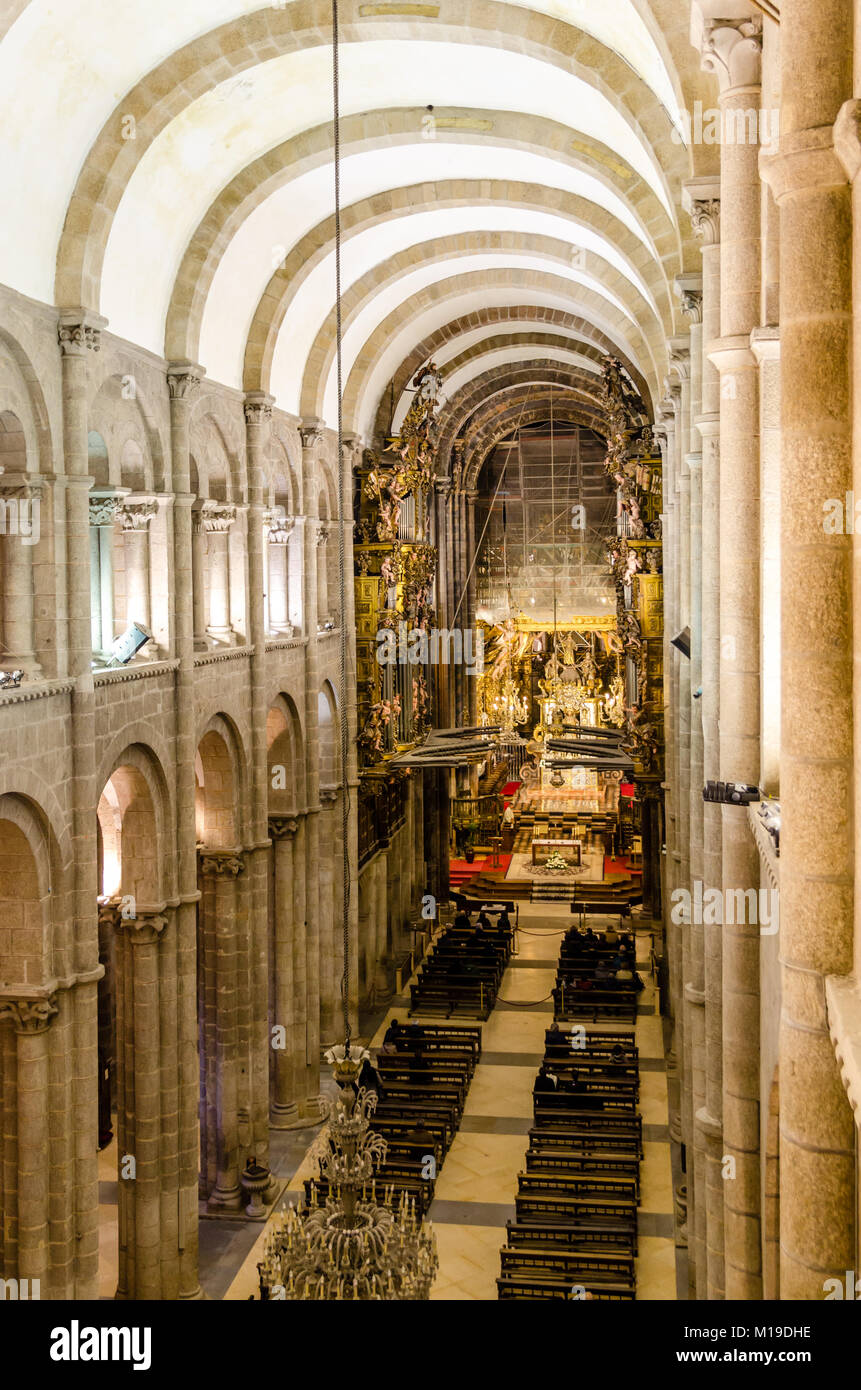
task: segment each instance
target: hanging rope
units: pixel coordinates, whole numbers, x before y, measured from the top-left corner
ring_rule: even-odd
[[[349,1007],[351,874],[350,865],[350,801],[348,775],[349,735],[347,711],[348,649],[347,614],[347,589],[344,505],[347,479],[343,441],[342,315],[341,270],[340,133],[338,0],[332,0],[332,50],[335,258],[336,362],[338,473],[338,542],[340,621],[340,736],[342,785],[343,923],[343,970],[341,982],[341,996],[345,1042],[349,1044],[351,1033]],[[352,477],[350,477],[350,499],[352,511]]]

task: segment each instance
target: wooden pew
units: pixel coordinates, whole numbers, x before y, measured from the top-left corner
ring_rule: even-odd
[[[601,1018],[634,1022],[637,1015],[638,992],[629,986],[621,988],[581,990],[560,985],[552,990],[555,1017],[560,1020],[590,1019],[595,1023]]]
[[[639,1196],[639,1157],[614,1154],[585,1154],[554,1148],[548,1151],[529,1150],[525,1157],[527,1173],[552,1173],[557,1172],[591,1174],[625,1177],[633,1181],[635,1193]]]
[[[587,1102],[593,1102],[596,1113],[612,1113],[635,1114],[638,1100],[636,1082],[612,1085],[590,1079],[587,1075],[581,1075],[578,1083],[580,1087],[579,1093],[560,1088],[554,1091],[533,1091],[534,1106],[540,1107],[544,1112],[581,1108],[588,1110],[594,1107]]]
[[[459,1012],[486,1020],[494,1006],[496,991],[489,989],[485,981],[471,980],[465,983],[448,979],[443,983],[420,978],[419,982],[410,986],[411,1002],[408,1013],[441,1012],[449,1019],[453,1013]]]
[[[567,1129],[591,1133],[596,1136],[613,1135],[630,1140],[636,1140],[642,1152],[642,1115],[592,1110],[572,1110],[547,1108],[539,1104],[536,1097],[534,1104],[535,1127],[548,1130],[563,1131]]]
[[[510,1273],[526,1277],[533,1271],[567,1279],[569,1283],[580,1283],[592,1280],[619,1284],[634,1290],[635,1264],[633,1255],[605,1252],[595,1248],[582,1250],[561,1248],[555,1249],[514,1246],[501,1249],[502,1274]]]
[[[638,1176],[616,1172],[606,1173],[589,1169],[582,1172],[570,1172],[557,1169],[548,1171],[521,1172],[518,1177],[519,1195],[548,1194],[560,1197],[614,1199],[631,1204],[635,1210],[638,1201]]]
[[[506,1224],[508,1247],[521,1246],[537,1250],[597,1250],[626,1255],[633,1259],[637,1254],[638,1240],[636,1223],[631,1223],[629,1219],[618,1221],[596,1218],[585,1218],[579,1221],[569,1223],[561,1222],[548,1223],[535,1221],[513,1222],[509,1220]]]
[[[570,1283],[536,1275],[520,1276],[508,1273],[497,1278],[498,1300],[524,1300],[561,1299],[571,1301],[575,1298],[575,1290],[583,1289],[595,1301],[634,1301],[635,1293],[633,1289],[624,1285],[581,1279]]]
[[[582,1194],[578,1196],[553,1190],[539,1189],[518,1192],[515,1197],[516,1216],[518,1223],[533,1220],[551,1223],[555,1221],[566,1223],[577,1222],[587,1216],[610,1218],[616,1222],[628,1220],[632,1227],[636,1227],[636,1204],[632,1199],[616,1198],[610,1196]]]
[[[536,1127],[529,1130],[530,1153],[551,1153],[555,1148],[579,1155],[597,1154],[618,1155],[637,1159],[641,1158],[641,1144],[638,1136],[634,1131],[629,1135],[606,1131],[572,1128],[554,1129],[546,1127]]]

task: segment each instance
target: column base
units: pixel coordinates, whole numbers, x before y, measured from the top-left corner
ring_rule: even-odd
[[[299,1113],[303,1121],[303,1128],[323,1123],[325,1117],[321,1110],[322,1095],[318,1095],[307,1098],[300,1103]]]
[[[208,1199],[206,1205],[208,1211],[215,1212],[223,1211],[228,1212],[235,1212],[240,1210],[242,1205],[242,1191],[238,1183],[234,1187],[227,1189],[221,1189],[217,1187]]]
[[[269,1128],[279,1130],[285,1130],[299,1127],[299,1107],[295,1101],[285,1105],[273,1104],[270,1108]]]

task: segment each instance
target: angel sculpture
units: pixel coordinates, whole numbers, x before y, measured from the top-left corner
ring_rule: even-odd
[[[629,529],[632,537],[639,540],[645,538],[645,524],[642,519],[640,507],[635,497],[631,495],[623,504],[623,508],[627,513],[629,517]]]

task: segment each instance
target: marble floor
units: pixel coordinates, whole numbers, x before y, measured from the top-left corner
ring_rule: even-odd
[[[460,1128],[441,1167],[429,1216],[436,1233],[441,1268],[430,1298],[443,1301],[495,1300],[500,1248],[505,1242],[505,1222],[514,1218],[518,1173],[523,1169],[532,1112],[532,1084],[543,1056],[545,1028],[552,1018],[551,990],[562,936],[571,924],[569,903],[520,904],[516,953],[504,975],[497,1005],[483,1028],[481,1061],[475,1072]],[[640,1056],[640,1103],[644,1127],[637,1294],[638,1300],[676,1300],[677,1282],[667,1087],[662,1030],[653,983],[641,963],[640,973],[648,984],[641,997],[636,1033]],[[201,1251],[201,1279],[211,1296],[245,1300],[254,1294],[265,1229],[256,1227],[246,1238],[249,1246],[233,1279],[218,1293],[214,1285],[225,1285],[226,1251],[220,1256],[221,1278],[207,1278],[203,1245]],[[297,1200],[305,1176],[314,1170],[306,1155],[291,1175],[280,1203]],[[380,1044],[389,1018],[407,1016],[407,1000],[395,999],[369,1041],[372,1048]],[[648,935],[638,934],[638,960],[647,961]]]

